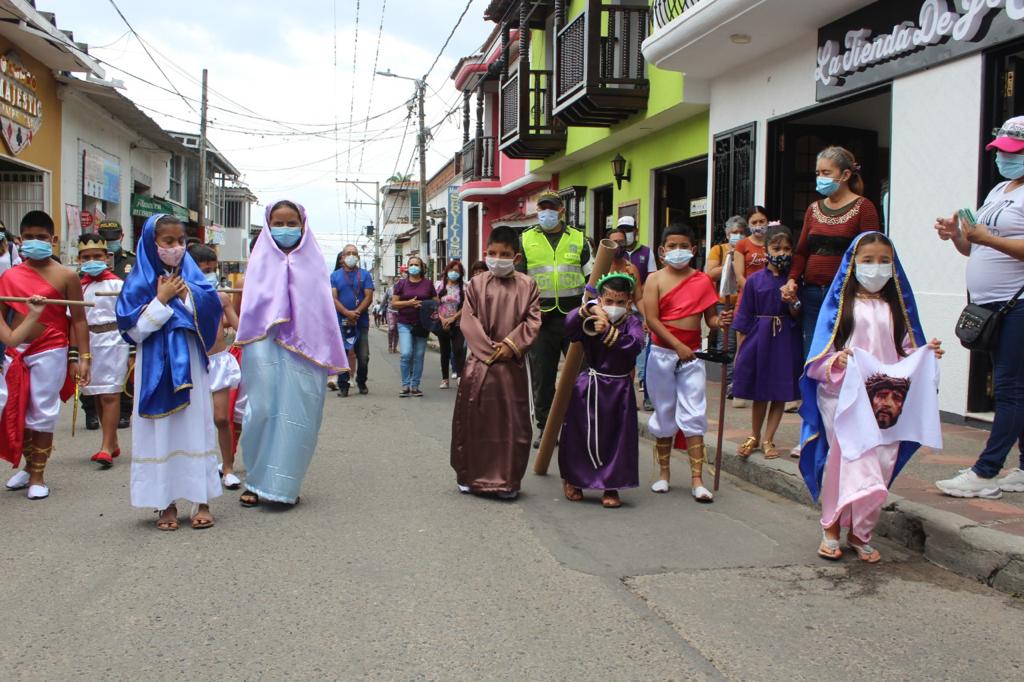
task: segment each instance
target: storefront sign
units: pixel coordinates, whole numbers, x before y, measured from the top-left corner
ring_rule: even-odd
[[[215,224],[210,224],[205,226],[205,230],[206,244],[217,246],[225,245],[225,234],[223,226]]]
[[[37,86],[37,79],[25,66],[16,52],[10,51],[0,58],[0,127],[0,132],[12,154],[17,155],[29,145],[42,124],[42,105],[36,94]]]
[[[147,217],[157,214],[166,214],[173,215],[184,222],[189,222],[190,212],[186,209],[171,202],[139,194],[133,194],[131,202],[131,212],[132,216]]]
[[[83,230],[87,230],[93,226],[94,222],[94,217],[92,213],[86,210],[80,212],[80,225]]]
[[[113,203],[120,203],[120,163],[119,159],[89,146],[84,150],[84,194],[90,197],[101,199]]]
[[[818,101],[845,94],[982,50],[1024,35],[1024,0],[880,0],[819,30],[815,76]]]
[[[707,196],[696,199],[690,201],[690,207],[689,216],[692,217],[706,216],[708,211],[708,199]]]
[[[449,186],[448,191],[447,222],[447,259],[452,260],[462,260],[462,247],[461,243],[463,219],[462,203],[458,186]]]

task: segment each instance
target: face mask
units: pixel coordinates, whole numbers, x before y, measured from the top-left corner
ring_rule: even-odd
[[[1024,154],[1012,154],[1001,151],[997,151],[996,158],[996,162],[1000,175],[1009,180],[1017,180],[1024,177]]]
[[[205,278],[208,283],[212,286],[216,288],[219,283],[219,277],[216,272],[213,272],[205,274]]]
[[[20,248],[20,252],[23,257],[32,260],[44,260],[50,258],[53,254],[52,243],[48,241],[30,239],[24,240]]]
[[[750,229],[752,235],[764,235],[767,230],[767,226],[751,226]]]
[[[635,243],[636,239],[636,235],[631,231],[627,231],[629,232],[625,232],[625,242],[627,247],[631,246]]]
[[[560,220],[558,211],[549,209],[545,209],[538,212],[538,221],[541,227],[546,231],[554,231],[559,226]]]
[[[279,246],[283,248],[289,248],[297,244],[301,237],[302,233],[301,228],[297,227],[271,227],[271,233],[272,237]]]
[[[421,266],[412,265],[408,267],[408,272],[410,276],[419,276],[421,273]]]
[[[672,267],[677,269],[681,269],[686,267],[692,259],[693,255],[692,251],[688,249],[675,249],[667,252],[664,256],[664,260]]]
[[[892,277],[893,267],[891,263],[880,264],[876,264],[857,263],[855,273],[856,279],[864,289],[871,293],[876,293],[882,290]]]
[[[169,267],[177,267],[183,259],[185,252],[185,247],[183,246],[170,247],[172,248],[157,247],[158,255],[163,264]]]
[[[820,176],[816,178],[816,191],[820,194],[827,197],[832,195],[841,187],[839,182],[831,178]]]
[[[359,257],[355,255],[349,255],[344,257],[344,264],[349,268],[355,268],[359,263]]]
[[[602,306],[609,319],[613,324],[619,321],[627,312],[627,308],[619,306]]]
[[[735,246],[738,242],[742,240],[743,235],[738,233],[734,233],[729,235],[728,241],[730,245]]]
[[[460,273],[456,271],[449,271],[447,276],[450,281],[455,282],[459,281],[461,277]]]
[[[503,278],[511,276],[514,271],[514,259],[503,259],[487,257],[486,262],[489,271],[497,277]]]
[[[116,239],[114,240],[107,240],[107,244],[108,250],[114,253],[120,252],[122,248],[122,244],[120,239]]]
[[[767,255],[766,258],[767,262],[783,273],[788,272],[792,262],[792,256],[788,254],[784,255]]]
[[[87,261],[81,265],[80,270],[87,275],[94,277],[98,276],[108,269],[105,261]]]

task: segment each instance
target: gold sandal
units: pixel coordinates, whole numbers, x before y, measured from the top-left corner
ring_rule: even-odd
[[[758,439],[754,436],[750,436],[741,444],[738,450],[738,455],[742,458],[746,459],[756,450],[760,449],[760,444]]]
[[[780,452],[772,440],[764,440],[763,447],[764,459],[769,460],[779,458]]]

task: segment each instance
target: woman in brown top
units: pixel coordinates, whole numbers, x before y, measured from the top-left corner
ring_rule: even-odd
[[[801,304],[804,354],[808,352],[823,299],[838,269],[845,251],[859,233],[880,230],[880,223],[877,210],[873,203],[863,196],[864,186],[860,166],[851,152],[841,147],[831,146],[818,153],[816,169],[816,190],[826,198],[814,202],[806,210],[802,232],[794,255],[788,283],[782,288],[784,301],[796,301],[799,285],[799,299]]]

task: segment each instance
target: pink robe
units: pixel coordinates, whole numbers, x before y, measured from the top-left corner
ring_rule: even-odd
[[[851,529],[858,541],[869,542],[888,494],[888,487],[897,459],[899,444],[877,446],[852,462],[844,459],[831,427],[834,422],[838,398],[846,370],[834,366],[835,350],[831,345],[826,353],[807,367],[807,375],[818,382],[817,403],[825,425],[829,448],[825,466],[821,496],[821,526],[827,529],[839,521],[841,527]],[[893,322],[889,305],[883,300],[857,298],[854,310],[855,326],[845,347],[863,349],[884,364],[895,364],[901,359],[893,341]],[[913,342],[909,334],[904,341],[904,352],[913,351]]]

